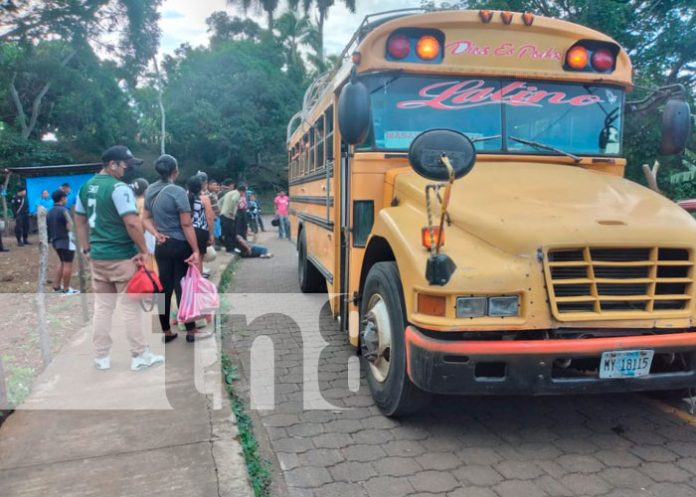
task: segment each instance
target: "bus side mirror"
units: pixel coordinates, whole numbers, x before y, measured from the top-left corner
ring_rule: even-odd
[[[338,114],[339,127],[343,141],[351,145],[361,144],[365,139],[369,130],[370,122],[370,100],[368,90],[362,82],[357,81],[355,82],[350,82],[344,86],[339,97]]]
[[[669,100],[665,107],[662,118],[662,139],[660,151],[661,155],[671,155],[680,154],[684,149],[690,134],[691,122],[690,109],[687,102],[680,100]]]
[[[416,136],[410,145],[408,157],[411,165],[417,174],[430,180],[437,181],[446,181],[450,178],[448,170],[443,164],[441,158],[444,153],[448,157],[453,167],[455,179],[459,179],[469,173],[474,166],[476,155],[474,145],[468,137],[461,133],[447,129],[432,129],[423,132]]]

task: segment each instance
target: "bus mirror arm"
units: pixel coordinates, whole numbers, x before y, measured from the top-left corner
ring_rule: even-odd
[[[681,84],[672,84],[654,90],[644,98],[639,100],[627,101],[625,105],[626,114],[647,112],[653,109],[667,100],[672,99],[685,100],[686,96],[686,88]]]
[[[682,84],[673,84],[656,89],[643,99],[626,103],[626,113],[642,113],[653,109],[665,102],[662,118],[662,135],[659,153],[663,155],[676,155],[682,153],[690,136],[692,120],[689,106],[686,100],[686,90]]]

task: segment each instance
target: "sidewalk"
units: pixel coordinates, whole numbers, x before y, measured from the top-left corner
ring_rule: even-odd
[[[113,334],[112,369],[107,372],[94,370],[90,326],[79,331],[38,378],[31,395],[0,428],[0,493],[3,497],[100,496],[219,496],[250,497],[254,494],[250,488],[233,415],[220,380],[219,345],[215,337],[188,345],[183,334],[165,347],[158,332],[149,337],[151,351],[166,355],[166,363],[140,372],[131,372],[125,335],[115,327]],[[223,251],[213,263],[205,264],[212,269],[211,281],[217,282],[222,271],[232,259]]]

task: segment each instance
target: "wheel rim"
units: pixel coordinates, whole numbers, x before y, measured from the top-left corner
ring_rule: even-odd
[[[389,311],[384,299],[378,294],[374,294],[369,301],[366,316],[375,326],[379,338],[378,353],[377,359],[373,362],[369,362],[372,375],[379,383],[383,383],[387,379],[390,369],[391,361],[392,328],[389,316]]]

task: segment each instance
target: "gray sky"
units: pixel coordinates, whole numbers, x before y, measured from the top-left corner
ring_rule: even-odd
[[[205,20],[212,13],[216,11],[225,10],[231,15],[241,15],[226,5],[226,0],[164,0],[161,10],[162,15],[161,24],[162,32],[161,53],[171,53],[182,43],[187,42],[194,46],[207,44],[208,35]],[[356,0],[357,8],[356,14],[352,14],[337,0],[335,6],[329,11],[329,15],[325,25],[325,49],[328,54],[340,53],[366,14],[400,8],[420,6],[420,0]],[[288,8],[282,1],[281,6],[278,10],[278,16]],[[258,14],[257,19],[263,26],[265,17]]]

